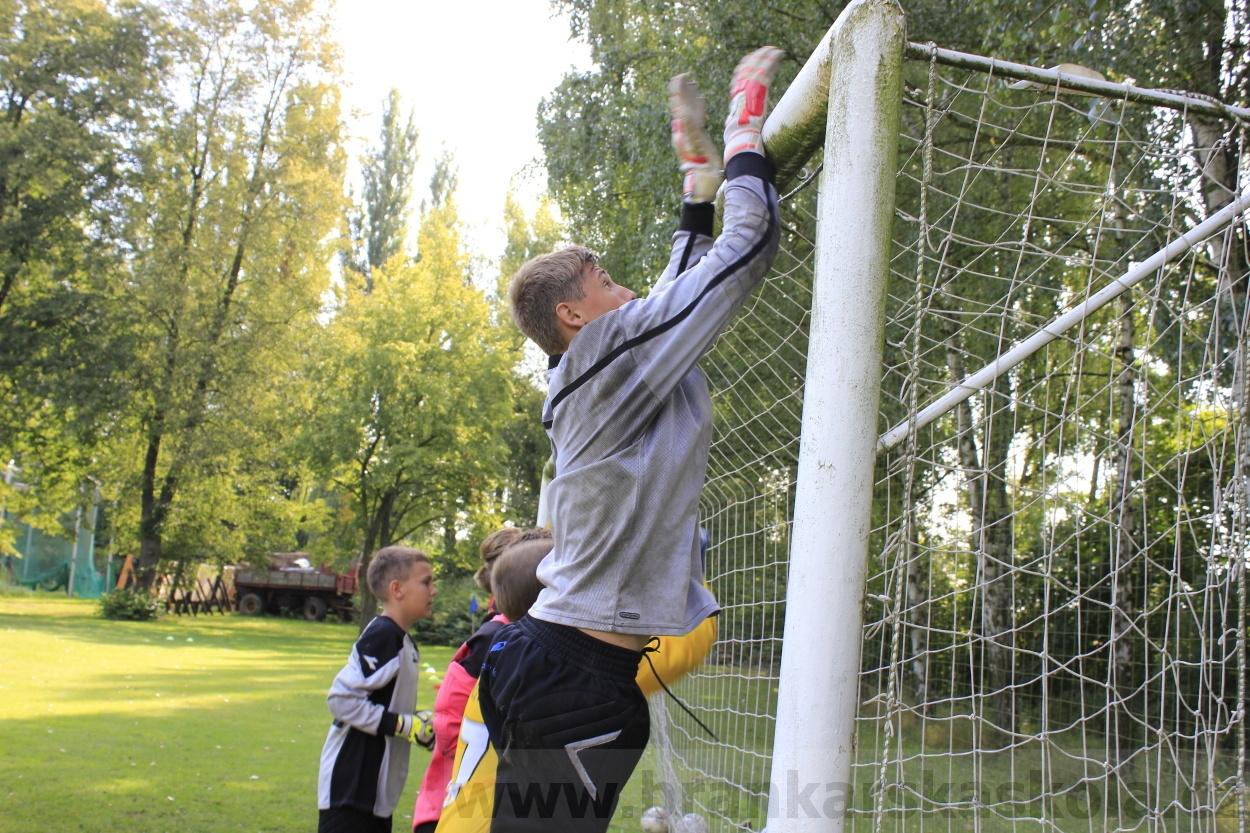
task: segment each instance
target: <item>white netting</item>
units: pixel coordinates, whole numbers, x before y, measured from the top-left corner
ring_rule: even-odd
[[[922,408],[1230,202],[1245,138],[1240,126],[1186,110],[1031,88],[1018,89],[993,74],[912,60],[906,73],[880,429],[906,437],[879,457],[863,638],[851,827],[868,830],[1246,830],[1244,777],[1246,482],[1243,351],[1247,251],[1235,224],[1171,262],[923,427],[915,424]],[[716,393],[717,425],[702,512],[712,541],[707,571],[724,609],[714,656],[676,691],[717,735],[715,741],[672,706],[653,744],[685,794],[666,799],[706,816],[713,829],[761,829],[765,823],[811,287],[816,190],[813,186],[783,201],[786,230],[776,271],[704,364]],[[821,651],[817,640],[788,650]]]

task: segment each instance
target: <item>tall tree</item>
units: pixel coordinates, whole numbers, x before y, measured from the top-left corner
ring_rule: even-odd
[[[418,134],[411,109],[403,119],[401,96],[397,90],[392,88],[383,109],[379,143],[368,150],[360,162],[363,182],[363,205],[353,206],[347,215],[351,245],[344,255],[344,265],[364,276],[365,292],[372,290],[372,272],[402,251],[408,232],[415,167],[418,160],[417,147]]]
[[[510,373],[517,356],[504,330],[494,323],[486,297],[473,284],[453,199],[448,193],[441,203],[423,212],[418,241],[421,258],[416,264],[396,257],[374,272],[373,292],[364,293],[361,285],[341,288],[337,308],[319,343],[309,375],[314,394],[304,421],[309,456],[319,471],[351,496],[359,532],[362,576],[375,550],[404,540],[445,540],[448,516],[474,515],[478,503],[492,500],[503,475],[499,461],[505,456],[498,434],[512,413]],[[361,588],[362,630],[375,615],[376,602],[366,585]]]
[[[125,389],[109,380],[121,362],[122,345],[107,325],[110,301],[120,283],[119,207],[133,197],[133,163],[161,71],[159,20],[150,8],[128,3],[112,4],[90,0],[27,0],[0,4],[0,461],[16,460],[30,489],[17,496],[0,483],[0,500],[12,511],[33,511],[41,505],[62,511],[73,504],[91,465],[94,443],[103,435]],[[0,550],[6,535],[0,527]]]
[[[188,558],[216,549],[208,531],[235,527],[249,515],[238,508],[241,500],[265,500],[280,489],[283,472],[273,462],[277,433],[271,429],[275,400],[296,361],[303,334],[310,331],[328,280],[326,240],[340,218],[343,161],[334,59],[326,19],[316,13],[312,0],[277,0],[259,5],[222,0],[211,4],[191,2],[171,8],[177,70],[168,81],[166,107],[145,158],[144,196],[127,229],[133,250],[127,292],[129,323],[144,348],[136,353],[129,371],[135,388],[128,419],[134,459],[141,461],[129,482],[137,498],[139,564],[148,579],[162,557]],[[166,548],[172,530],[179,529],[177,553]]]
[[[551,453],[549,441],[541,424],[541,410],[545,394],[539,353],[509,321],[510,314],[507,308],[507,288],[513,275],[530,258],[553,250],[563,238],[563,228],[556,218],[549,198],[542,198],[529,218],[515,194],[510,191],[505,200],[504,211],[506,242],[500,265],[499,283],[497,289],[497,316],[518,351],[531,350],[526,361],[513,372],[512,386],[515,404],[514,414],[504,430],[504,442],[508,450],[506,469],[508,474],[500,495],[500,507],[505,518],[517,526],[530,526],[536,521],[543,469]],[[530,367],[539,373],[527,372]]]

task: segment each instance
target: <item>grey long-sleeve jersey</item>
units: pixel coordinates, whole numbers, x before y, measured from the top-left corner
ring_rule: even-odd
[[[698,535],[698,503],[705,480],[713,414],[706,378],[696,365],[767,272],[775,256],[780,235],[772,165],[755,153],[743,153],[732,159],[727,169],[722,234],[712,241],[712,206],[687,206],[667,270],[648,298],[631,301],[582,327],[563,356],[553,357],[543,417],[554,451],[556,474],[549,487],[555,547],[537,571],[545,587],[529,613],[535,618],[569,626],[646,635],[683,635],[719,608],[704,585]]]

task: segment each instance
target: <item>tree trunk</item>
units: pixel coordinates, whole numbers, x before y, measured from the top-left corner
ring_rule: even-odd
[[[1234,224],[1227,232],[1215,236],[1207,243],[1208,255],[1219,271],[1218,290],[1220,297],[1219,315],[1220,353],[1242,350],[1247,288],[1247,268],[1241,224]],[[1205,210],[1208,217],[1230,203],[1236,194],[1239,161],[1236,142],[1230,140],[1227,123],[1205,116],[1191,115],[1190,119],[1193,130],[1198,159],[1203,173],[1202,190]],[[1245,382],[1240,371],[1242,363],[1235,360],[1232,382],[1234,399],[1239,401]]]
[[[1203,172],[1202,191],[1206,214],[1210,216],[1230,203],[1236,194],[1238,159],[1235,143],[1227,141],[1228,125],[1218,119],[1192,114],[1190,120],[1193,128],[1198,158]],[[1214,237],[1209,244],[1211,260],[1221,267],[1221,289],[1231,290],[1235,300],[1235,311],[1240,310],[1244,303],[1246,290],[1246,265],[1243,251],[1234,234]]]
[[[913,685],[912,692],[915,704],[919,706],[924,714],[928,714],[928,667],[926,659],[926,637],[928,625],[922,615],[928,611],[928,569],[922,559],[915,556],[916,548],[914,544],[914,524],[909,522],[910,531],[907,543],[908,559],[906,574],[907,625],[911,658],[910,662]]]
[[[137,587],[144,590],[149,589],[155,580],[155,571],[161,557],[161,529],[164,514],[157,501],[156,488],[156,474],[162,440],[162,416],[159,412],[153,419],[153,424],[149,430],[148,441],[141,478],[141,512],[139,526],[139,555],[135,565],[135,578]]]
[[[978,448],[971,406],[966,399],[956,407],[959,460],[964,474],[972,523],[970,546],[977,563],[977,579],[981,596],[981,634],[984,646],[982,659],[985,664],[982,680],[983,694],[991,696],[994,723],[1009,732],[1015,727],[1012,700],[1007,694],[1012,669],[1011,580],[1008,574],[1014,558],[1013,522],[1008,503],[1005,470],[1013,429],[1007,408],[989,418],[984,463]],[[957,339],[957,322],[946,318],[946,357],[952,379],[959,382],[967,375]],[[1010,395],[1006,376],[995,382],[991,401],[1007,401]]]
[[[985,500],[978,569],[983,589],[982,632],[985,641],[988,687],[993,699],[994,720],[997,726],[1008,732],[1014,732],[1014,700],[1010,692],[1014,669],[1014,638],[1012,600],[1014,552],[1014,518],[1011,510],[1006,470],[1011,441],[1014,435],[1013,415],[1007,404],[1010,399],[1009,379],[1004,375],[995,380],[991,400],[1002,403],[997,412],[988,416],[988,434],[984,452]]]
[[[370,522],[362,549],[358,576],[360,603],[360,621],[359,632],[363,633],[367,626],[378,615],[378,601],[367,581],[368,571],[374,552],[391,544],[392,524],[391,517],[397,495],[392,491],[384,495],[379,502]]]
[[[449,512],[444,518],[443,535],[443,541],[444,555],[449,558],[455,554],[456,546],[456,531],[454,514]]]
[[[1114,462],[1115,479],[1110,496],[1109,511],[1115,523],[1111,565],[1112,608],[1109,647],[1111,654],[1111,690],[1121,705],[1108,711],[1113,724],[1109,728],[1109,744],[1117,747],[1119,761],[1133,750],[1133,722],[1126,713],[1136,685],[1133,669],[1134,639],[1131,632],[1135,611],[1134,575],[1137,550],[1133,509],[1132,446],[1136,407],[1135,327],[1131,301],[1122,295],[1119,302],[1120,343],[1117,350],[1118,376],[1118,415]]]

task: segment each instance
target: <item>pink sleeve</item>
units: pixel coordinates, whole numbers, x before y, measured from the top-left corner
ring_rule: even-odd
[[[434,720],[435,742],[432,757],[419,790],[414,808],[413,825],[439,820],[446,789],[453,771],[459,731],[468,697],[477,681],[456,661],[452,661],[449,666],[435,700]]]
[[[434,711],[435,753],[441,753],[454,758],[458,741],[459,731],[466,703],[476,681],[458,662],[451,662],[436,698]]]

